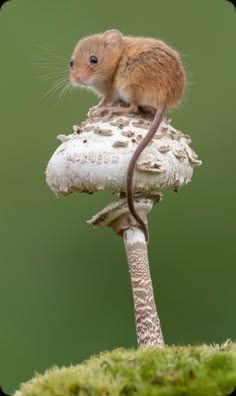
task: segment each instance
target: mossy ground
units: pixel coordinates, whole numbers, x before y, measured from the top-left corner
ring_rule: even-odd
[[[207,346],[167,347],[162,349],[152,348],[141,350],[133,350],[117,349],[111,352],[106,352],[91,358],[82,364],[65,368],[52,368],[43,375],[38,375],[31,381],[22,385],[20,391],[16,396],[120,396],[183,396],[187,395],[196,396],[223,396],[230,395],[236,387],[236,343],[227,343],[221,346]]]

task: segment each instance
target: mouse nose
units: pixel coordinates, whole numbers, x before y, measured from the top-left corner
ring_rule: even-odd
[[[85,77],[84,73],[79,72],[79,73],[76,74],[76,78],[78,82],[84,82],[82,81],[86,78]]]
[[[72,83],[74,83],[76,85],[82,85],[86,84],[87,80],[87,76],[85,71],[81,70],[72,70],[70,76]]]

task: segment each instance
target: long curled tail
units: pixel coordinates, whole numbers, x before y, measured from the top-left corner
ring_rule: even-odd
[[[127,175],[126,185],[127,201],[128,207],[132,215],[135,219],[140,225],[144,233],[146,241],[148,242],[148,230],[145,223],[138,214],[134,206],[133,197],[133,179],[135,167],[138,159],[145,148],[148,144],[153,138],[155,134],[161,123],[167,109],[166,105],[161,105],[157,111],[150,129],[147,134],[142,141],[138,146],[134,152],[131,158],[128,166]]]

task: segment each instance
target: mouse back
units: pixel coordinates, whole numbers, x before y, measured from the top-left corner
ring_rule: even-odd
[[[174,50],[162,41],[150,38],[134,37],[126,37],[124,40],[124,51],[117,71],[115,84],[121,95],[124,99],[131,102],[135,102],[139,105],[157,108],[162,104],[166,104],[167,107],[172,107],[176,105],[180,102],[184,89],[186,79],[184,69],[179,54]]]

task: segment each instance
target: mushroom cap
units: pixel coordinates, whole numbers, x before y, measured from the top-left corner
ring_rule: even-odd
[[[67,135],[59,135],[58,137],[62,142],[51,157],[46,170],[46,180],[48,185],[56,194],[65,195],[75,191],[91,193],[101,190],[116,192],[124,192],[126,188],[126,172],[132,154],[149,129],[152,121],[149,115],[111,115],[102,117],[90,117],[79,126],[74,126],[74,133]],[[134,192],[143,195],[166,188],[177,188],[188,183],[191,179],[193,172],[193,167],[201,165],[201,162],[189,145],[191,141],[188,135],[186,135],[172,127],[166,118],[161,124],[152,141],[144,150],[137,163],[133,186]]]

